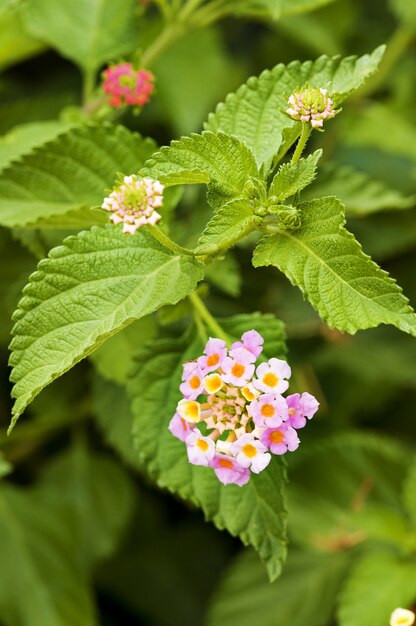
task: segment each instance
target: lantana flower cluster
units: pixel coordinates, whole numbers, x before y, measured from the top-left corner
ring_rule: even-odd
[[[322,128],[324,120],[332,118],[339,112],[335,110],[333,100],[329,97],[326,89],[322,88],[313,88],[308,86],[304,88],[293,92],[288,100],[289,107],[285,112],[294,120],[305,122],[309,122],[313,128]]]
[[[123,223],[123,232],[132,234],[141,226],[148,224],[154,225],[162,216],[154,209],[161,207],[163,203],[163,193],[164,187],[159,181],[148,178],[142,178],[135,175],[124,176],[121,183],[113,189],[109,196],[105,198],[101,206],[105,210],[111,212],[110,219],[114,224]]]
[[[110,106],[117,108],[124,106],[133,106],[141,108],[148,102],[154,89],[154,76],[150,71],[142,69],[135,69],[132,63],[126,62],[109,66],[103,73],[104,80],[102,85],[104,92],[110,96],[109,101]]]
[[[242,334],[241,341],[234,343],[228,351],[225,341],[217,338],[209,338],[202,356],[184,364],[180,390],[183,396],[169,425],[170,432],[186,444],[188,459],[191,464],[212,467],[218,479],[225,485],[231,483],[241,486],[248,482],[252,472],[258,474],[268,466],[272,454],[281,455],[298,448],[300,441],[297,433],[317,411],[319,404],[310,393],[282,395],[288,388],[291,369],[286,361],[274,357],[255,365],[263,350],[264,339],[255,329]]]

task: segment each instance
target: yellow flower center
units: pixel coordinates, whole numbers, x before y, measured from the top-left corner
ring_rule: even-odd
[[[219,459],[218,463],[220,467],[231,469],[233,468],[233,463],[231,460],[227,459]]]
[[[208,355],[207,362],[207,366],[210,367],[217,365],[219,361],[219,354],[216,353],[209,356]]]
[[[232,375],[237,378],[239,378],[244,374],[245,370],[245,366],[239,363],[236,363],[232,366],[231,371]]]
[[[251,444],[245,444],[242,448],[242,450],[243,454],[249,458],[252,458],[256,456],[257,452],[257,451],[256,447]]]
[[[208,444],[205,440],[199,439],[196,444],[201,450],[201,451],[206,452],[208,449]]]
[[[278,444],[283,442],[284,440],[284,435],[281,431],[275,430],[277,431],[273,431],[270,435],[270,442],[274,444]]]
[[[268,386],[272,388],[276,386],[279,381],[279,379],[274,373],[270,372],[266,374],[265,374],[263,378],[263,383]]]
[[[261,413],[263,417],[268,418],[273,417],[275,413],[275,409],[274,409],[273,405],[269,404],[264,404],[261,408]]]
[[[199,377],[195,375],[190,379],[189,383],[192,389],[197,389],[200,385],[200,379]]]

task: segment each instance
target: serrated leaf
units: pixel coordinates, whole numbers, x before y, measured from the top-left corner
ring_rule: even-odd
[[[367,174],[348,166],[338,167],[332,166],[325,169],[320,174],[319,181],[306,191],[305,199],[333,195],[337,195],[346,206],[347,215],[359,217],[370,215],[377,212],[389,209],[407,209],[416,206],[416,196],[406,196],[401,191],[389,188],[383,181],[374,179]]]
[[[253,213],[253,210],[247,200],[237,198],[226,203],[218,209],[207,225],[197,243],[195,253],[200,255],[209,254],[214,254],[222,250],[230,247],[252,231],[261,223],[261,219]]]
[[[281,202],[287,198],[302,190],[313,181],[316,175],[317,165],[322,154],[322,150],[318,150],[306,158],[302,158],[296,163],[284,163],[274,177],[269,190],[269,196],[276,196],[276,202]]]
[[[257,177],[258,173],[254,158],[250,150],[235,137],[222,133],[203,132],[202,134],[196,134],[173,141],[170,146],[164,147],[149,160],[141,171],[142,175],[158,179],[166,186],[182,184],[196,184],[201,183],[208,184],[212,191],[220,197],[223,201],[240,196],[247,181],[250,176]]]
[[[263,164],[264,168],[268,169],[282,141],[282,133],[285,128],[297,128],[300,135],[300,124],[291,120],[284,111],[287,107],[287,100],[292,91],[308,82],[312,86],[327,86],[330,94],[335,95],[337,104],[354,91],[376,70],[385,48],[381,46],[370,55],[365,55],[359,58],[351,56],[343,59],[339,56],[332,57],[322,56],[314,62],[308,61],[302,64],[296,60],[285,67],[282,63],[270,70],[266,70],[258,77],[252,77],[233,94],[229,94],[225,102],[218,105],[215,113],[211,113],[205,126],[208,130],[226,132],[234,135],[247,144],[252,150],[259,166]]]
[[[355,566],[348,579],[341,595],[338,616],[340,626],[384,626],[389,623],[391,612],[398,607],[410,607],[416,598],[416,563],[410,559],[406,560],[392,553],[376,553],[364,555]]]
[[[194,466],[188,463],[184,444],[172,436],[167,427],[180,397],[179,388],[182,372],[182,363],[201,354],[202,346],[199,339],[190,345],[184,340],[166,340],[157,341],[137,354],[137,367],[132,376],[129,390],[132,400],[134,423],[133,429],[141,462],[158,484],[201,507],[207,519],[212,520],[218,528],[227,530],[255,548],[267,566],[271,579],[277,578],[285,552],[285,510],[282,490],[285,482],[285,470],[281,459],[274,458],[267,471],[252,477],[249,483],[242,488],[233,485],[223,486],[209,469]],[[255,318],[260,319],[259,315],[252,316],[247,315],[237,318],[232,336],[237,338],[243,325],[246,330],[254,327],[260,330]],[[280,322],[272,323],[269,315],[269,330],[278,342],[283,342]],[[232,318],[222,326],[229,332],[234,325]]]
[[[299,287],[324,320],[332,327],[353,334],[360,329],[370,328],[383,324],[391,324],[416,337],[416,316],[394,280],[366,256],[352,234],[345,229],[344,207],[338,199],[330,197],[299,204],[302,211],[302,227],[295,231],[283,231],[263,238],[254,252],[253,263],[255,267],[274,265],[284,272],[293,284]]]
[[[138,43],[137,6],[136,0],[119,0],[116,5],[112,0],[73,0],[58,5],[54,0],[29,0],[23,8],[22,16],[27,32],[40,40],[49,44],[66,57],[77,63],[80,67],[94,71],[105,62],[122,56],[134,50]]]
[[[16,400],[13,412],[12,426],[30,401],[48,384],[94,350],[107,338],[134,321],[156,310],[163,305],[176,303],[192,291],[203,276],[203,267],[191,257],[176,255],[156,241],[148,232],[141,231],[132,236],[123,235],[119,228],[109,225],[104,228],[95,227],[65,240],[63,245],[52,250],[48,259],[41,261],[37,271],[33,274],[16,311],[10,362],[13,367],[11,379],[15,384],[12,394]]]
[[[254,552],[246,551],[235,561],[226,573],[214,595],[208,613],[207,626],[276,626],[305,626],[327,626],[332,615],[338,591],[350,559],[348,554],[344,552],[325,553],[303,552],[292,549],[289,553],[287,562],[280,577],[272,584],[268,581],[263,568]]]
[[[115,127],[107,124],[100,126],[90,126],[75,128],[59,136],[56,140],[36,149],[4,171],[0,177],[0,224],[9,227],[29,226],[62,228],[91,225],[107,221],[109,215],[101,210],[93,211],[89,208],[101,204],[107,190],[113,186],[118,172],[135,173],[155,149],[153,140],[144,138],[120,126]]]

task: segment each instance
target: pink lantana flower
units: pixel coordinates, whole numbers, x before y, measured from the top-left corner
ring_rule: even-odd
[[[292,451],[296,450],[300,443],[296,430],[286,424],[282,424],[279,428],[266,428],[261,435],[260,439],[264,446],[274,454],[279,455],[285,454],[287,450]]]
[[[279,427],[288,417],[288,410],[286,402],[282,396],[273,394],[261,394],[257,399],[251,402],[250,407],[250,413],[256,426],[272,428],[271,427]]]
[[[288,409],[289,424],[296,429],[302,428],[306,425],[307,419],[311,419],[319,408],[319,403],[316,398],[307,392],[302,393],[302,396],[298,393],[293,394],[286,397],[286,401]]]
[[[171,434],[181,441],[186,441],[189,434],[191,434],[194,429],[194,426],[181,417],[178,413],[175,413],[170,422],[168,427]]]
[[[222,362],[227,354],[226,344],[224,340],[214,338],[210,338],[207,343],[204,349],[204,355],[198,358],[198,365],[207,373],[211,372],[221,367]]]
[[[285,111],[292,119],[311,124],[312,128],[321,129],[325,120],[334,117],[338,112],[334,107],[333,100],[329,97],[326,89],[322,88],[314,88],[307,86],[303,88],[292,93],[288,100],[289,108]]]
[[[217,477],[223,485],[234,484],[241,486],[247,483],[250,478],[250,471],[246,468],[242,467],[233,457],[223,454],[217,454],[210,463],[210,466],[214,468],[215,473]]]
[[[246,468],[250,467],[254,473],[260,473],[269,463],[271,459],[271,455],[267,452],[267,448],[249,432],[239,438],[231,447],[230,451],[235,457],[237,461],[241,466]]]
[[[294,394],[286,399],[281,395],[287,388],[291,371],[286,361],[274,358],[255,367],[256,353],[260,355],[263,339],[256,330],[246,332],[228,351],[224,340],[210,338],[204,349],[204,354],[184,364],[181,386],[182,398],[178,401],[175,414],[168,426],[172,434],[186,443],[189,463],[211,468],[222,483],[242,486],[249,480],[251,473],[259,473],[267,467],[273,454],[280,455],[298,448],[299,440],[293,424],[299,423],[301,428],[305,419],[313,415],[318,405],[317,401],[309,394]]]
[[[195,400],[204,390],[204,386],[203,382],[204,374],[201,370],[199,366],[195,363],[193,367],[186,371],[184,369],[183,382],[180,386],[180,390],[183,395],[186,399]]]
[[[102,87],[105,93],[109,95],[109,105],[117,109],[123,106],[133,106],[141,108],[148,102],[154,89],[154,75],[149,71],[142,69],[135,70],[132,63],[126,62],[110,66],[104,70],[103,75],[104,79]]]
[[[244,348],[235,348],[237,349],[229,351],[232,356],[223,358],[221,368],[224,373],[223,379],[226,383],[241,387],[245,386],[251,378],[255,369],[253,362],[255,359],[254,355],[249,351]]]
[[[263,337],[255,330],[251,330],[244,333],[241,338],[241,341],[233,343],[231,347],[231,350],[242,347],[248,350],[257,358],[261,353],[263,349],[263,345],[264,341]]]
[[[271,393],[280,394],[286,391],[289,385],[287,379],[289,379],[291,375],[291,369],[286,361],[275,358],[271,358],[267,363],[263,363],[258,366],[256,370],[256,377],[253,381],[253,385],[259,390],[265,393]]]
[[[193,464],[197,465],[208,466],[214,457],[216,450],[215,443],[211,438],[202,436],[199,431],[195,430],[186,439],[187,450],[189,461]]]

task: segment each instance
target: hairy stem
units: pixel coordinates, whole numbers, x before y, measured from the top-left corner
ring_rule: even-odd
[[[294,153],[291,160],[292,163],[297,163],[299,160],[302,154],[311,133],[312,129],[311,124],[303,122],[302,127],[301,135],[300,137]]]
[[[151,233],[153,237],[157,239],[160,243],[169,249],[176,254],[184,254],[190,256],[194,256],[194,252],[190,250],[181,246],[172,240],[161,230],[157,226],[149,225],[148,223],[147,228]]]

